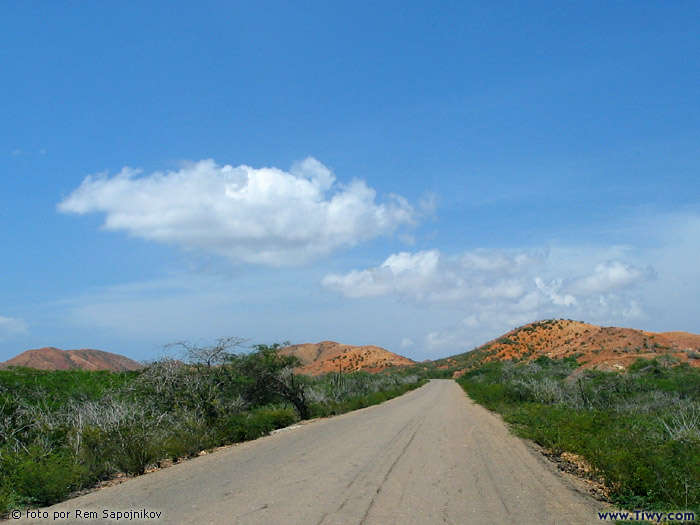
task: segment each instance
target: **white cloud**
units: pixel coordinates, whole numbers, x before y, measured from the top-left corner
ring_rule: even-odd
[[[567,266],[561,267],[550,262],[547,250],[510,252],[482,250],[462,253],[456,256],[447,256],[435,250],[412,253],[403,252],[389,256],[379,267],[363,270],[353,270],[344,274],[329,274],[321,281],[325,288],[350,298],[392,296],[441,309],[459,310],[463,316],[461,321],[428,332],[423,341],[424,348],[433,354],[460,351],[468,341],[484,342],[491,336],[496,336],[512,328],[534,320],[550,317],[565,317],[596,321],[601,319],[618,320],[638,318],[644,314],[643,304],[629,293],[637,285],[648,281],[653,275],[653,270],[641,270],[630,264],[617,260],[598,262],[587,259],[587,270],[582,276],[564,277],[571,269]],[[557,253],[557,260],[570,258]],[[594,254],[603,257],[604,251]]]
[[[345,274],[327,274],[322,281],[323,287],[351,298],[394,295],[417,301],[444,303],[465,303],[482,306],[492,304],[512,306],[525,303],[540,307],[539,303],[531,299],[531,295],[539,296],[541,302],[568,307],[575,306],[588,297],[606,297],[632,288],[637,284],[653,279],[654,269],[641,270],[617,259],[595,264],[589,275],[567,279],[558,276],[548,280],[540,276],[557,270],[548,264],[546,252],[518,252],[510,254],[499,251],[474,251],[451,257],[443,255],[437,249],[413,253],[405,252],[391,255],[378,267],[365,270],[352,270]]]
[[[389,256],[379,267],[365,270],[353,270],[346,274],[329,274],[321,281],[324,287],[348,297],[363,297],[395,295],[418,301],[441,302],[452,302],[481,300],[488,301],[519,298],[524,292],[522,277],[534,266],[539,265],[543,256],[525,252],[512,255],[494,251],[480,251],[470,252],[454,257],[445,257],[437,249],[415,253],[403,252]]]
[[[570,294],[560,294],[559,291],[562,286],[562,279],[556,279],[548,283],[539,277],[535,277],[535,283],[539,291],[540,291],[551,300],[554,305],[571,306],[577,304],[577,298]]]
[[[407,349],[413,347],[415,343],[412,339],[405,337],[401,339],[400,346],[403,349]]]
[[[103,174],[86,177],[81,185],[57,206],[60,212],[82,214],[101,212],[106,214],[104,229],[125,231],[134,236],[154,241],[178,245],[184,249],[218,254],[242,262],[278,266],[301,264],[327,255],[340,247],[354,245],[379,236],[393,234],[399,227],[415,223],[415,210],[402,196],[390,195],[384,203],[376,203],[376,192],[360,180],[354,179],[348,184],[338,183],[330,170],[316,159],[308,158],[287,172],[276,168],[254,168],[247,166],[220,166],[210,159],[188,165],[177,171],[142,176],[142,171],[125,168],[113,178]]]
[[[437,251],[425,251],[414,254],[403,252],[390,256],[380,267],[361,271],[354,270],[345,275],[329,274],[322,281],[323,285],[329,289],[339,292],[348,297],[358,297],[379,296],[392,294],[407,295],[414,295],[421,298],[436,285],[438,256]]]
[[[597,264],[594,269],[592,274],[587,276],[576,279],[567,284],[566,288],[570,293],[580,295],[602,294],[625,289],[630,288],[643,281],[652,279],[654,276],[654,271],[650,269],[645,271],[617,260]]]
[[[23,335],[28,333],[28,325],[24,320],[16,318],[0,316],[0,336],[4,336]]]

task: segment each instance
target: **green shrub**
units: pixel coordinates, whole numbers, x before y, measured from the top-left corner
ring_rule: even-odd
[[[83,435],[83,442],[81,448],[81,458],[94,477],[101,478],[113,472],[122,472],[128,475],[135,475],[142,474],[149,466],[153,466],[161,459],[167,455],[167,447],[164,439],[147,427],[148,423],[140,424],[131,422],[109,430],[94,428],[87,429]]]
[[[253,410],[249,412],[231,417],[221,426],[220,435],[223,442],[237,442],[255,439],[269,433],[274,430],[288,426],[299,420],[295,409],[289,408],[261,407]]]
[[[143,473],[147,468],[155,465],[165,454],[166,447],[164,441],[152,432],[146,430],[140,425],[130,425],[121,428],[118,434],[109,434],[107,444],[108,456],[116,469],[128,475],[138,475]]]
[[[191,414],[182,414],[174,418],[174,423],[164,440],[165,454],[173,460],[184,457],[194,457],[197,453],[201,451],[219,444],[214,438],[212,430],[203,420],[203,419]]]
[[[28,450],[3,459],[6,464],[2,469],[8,476],[3,484],[6,492],[6,505],[11,499],[14,504],[21,503],[26,505],[43,506],[65,498],[71,492],[80,486],[85,474],[84,469],[74,459],[67,450],[49,452],[37,446],[32,446]],[[10,497],[9,491],[13,493]]]

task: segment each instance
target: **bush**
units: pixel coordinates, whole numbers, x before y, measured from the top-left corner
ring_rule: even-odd
[[[174,423],[167,436],[164,441],[165,454],[173,460],[184,457],[194,457],[201,451],[219,444],[214,437],[212,429],[207,425],[203,419],[195,414],[187,413],[182,413],[173,417]]]
[[[393,388],[388,388],[384,390],[378,390],[362,396],[347,397],[341,401],[331,401],[324,403],[314,403],[310,404],[309,410],[312,417],[325,417],[340,414],[359,409],[375,405],[396,397],[425,384],[428,380],[409,377],[404,379],[394,377],[390,382],[396,381]],[[375,385],[381,384],[381,378]],[[348,374],[349,377],[354,374]]]
[[[5,505],[11,503],[38,506],[48,505],[54,502],[65,498],[74,490],[80,486],[85,475],[84,469],[78,464],[67,450],[47,451],[37,446],[32,446],[25,452],[6,459],[7,463],[3,466],[5,497]]]
[[[286,408],[264,407],[255,409],[250,412],[232,417],[222,425],[220,432],[221,440],[225,442],[237,442],[255,439],[269,433],[274,430],[288,426],[299,420],[294,409]]]
[[[161,439],[143,425],[128,423],[110,431],[93,427],[85,429],[79,457],[90,470],[95,479],[100,479],[115,472],[120,472],[130,475],[142,474],[147,468],[154,465],[166,455],[167,448],[165,440]]]

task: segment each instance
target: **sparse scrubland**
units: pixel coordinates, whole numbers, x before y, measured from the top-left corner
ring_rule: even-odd
[[[580,369],[574,358],[557,360],[542,357],[530,362],[502,361],[490,362],[468,372],[457,381],[475,401],[500,413],[518,435],[531,439],[555,454],[567,452],[579,455],[592,467],[592,474],[605,482],[612,501],[625,508],[700,511],[700,371],[666,358],[636,361],[627,372],[604,372]]]
[[[42,371],[25,368],[0,370],[0,515],[14,508],[49,505],[64,499],[77,490],[88,488],[117,474],[136,475],[166,460],[176,460],[197,455],[200,451],[258,437],[303,419],[341,413],[382,402],[425,383],[417,374],[400,373],[371,375],[366,373],[332,374],[317,378],[294,374],[291,369],[298,364],[296,358],[278,354],[278,345],[258,345],[249,353],[231,353],[243,341],[225,337],[213,345],[204,347],[182,343],[172,344],[184,351],[183,360],[162,359],[137,372]]]

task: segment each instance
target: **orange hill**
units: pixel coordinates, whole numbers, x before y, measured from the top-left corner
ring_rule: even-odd
[[[66,351],[52,347],[47,347],[39,349],[28,350],[7,361],[0,363],[0,368],[6,368],[10,366],[26,367],[44,370],[68,370],[72,369],[91,370],[105,370],[116,372],[135,370],[142,368],[139,363],[120,355],[93,349],[67,350]]]
[[[353,346],[330,341],[325,341],[318,343],[310,343],[288,346],[279,350],[282,355],[292,355],[298,357],[302,364],[296,372],[315,376],[338,371],[348,372],[357,371],[378,372],[393,366],[401,366],[415,364],[412,360],[376,346]]]
[[[603,370],[620,370],[625,369],[638,358],[649,359],[663,355],[667,355],[681,362],[686,362],[693,366],[700,367],[700,335],[683,332],[653,333],[631,328],[603,327],[576,321],[559,319],[535,322],[520,327],[469,352],[437,361],[436,364],[443,367],[468,367],[484,362],[517,358],[533,360],[540,356],[547,356],[552,358],[575,357],[584,368],[593,368]]]

